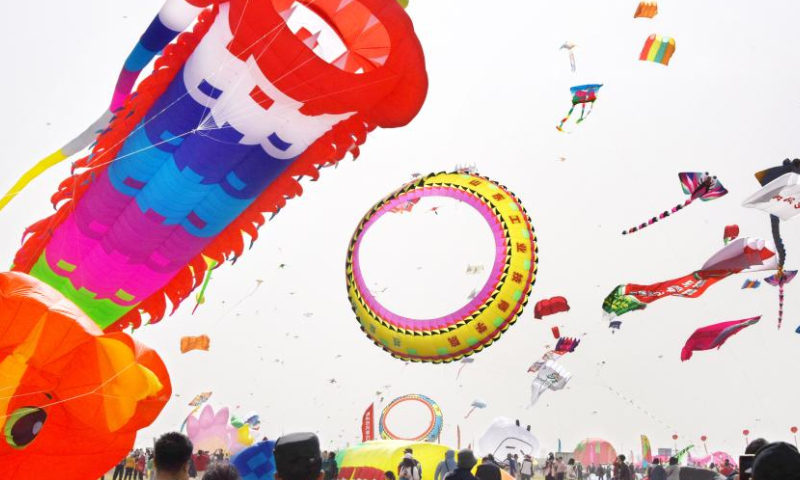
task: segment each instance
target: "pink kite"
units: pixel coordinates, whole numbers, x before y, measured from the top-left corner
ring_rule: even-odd
[[[689,338],[683,348],[681,354],[681,360],[686,361],[690,359],[694,351],[709,350],[715,348],[719,348],[726,342],[728,338],[745,328],[753,325],[759,322],[762,316],[758,316],[745,319],[725,322],[720,323],[703,327],[695,331]]]

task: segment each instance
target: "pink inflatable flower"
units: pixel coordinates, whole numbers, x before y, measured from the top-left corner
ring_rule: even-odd
[[[229,418],[229,411],[227,407],[220,409],[216,414],[210,405],[206,405],[202,410],[198,419],[193,415],[188,418],[187,423],[187,432],[188,436],[193,443],[196,451],[201,450],[213,452],[220,448],[225,452],[233,454],[245,447],[237,441],[237,429],[230,425]]]

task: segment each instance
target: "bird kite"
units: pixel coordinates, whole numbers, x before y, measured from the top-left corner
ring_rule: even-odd
[[[707,326],[697,329],[687,340],[681,352],[681,360],[686,361],[690,359],[695,351],[710,350],[714,348],[720,348],[729,338],[742,330],[759,322],[762,316],[757,316],[745,319],[725,322]]]
[[[556,127],[559,131],[564,132],[564,124],[568,121],[577,105],[581,105],[581,113],[580,118],[574,123],[578,124],[582,123],[592,112],[594,103],[597,99],[597,95],[600,89],[604,85],[600,84],[585,84],[571,87],[570,92],[572,96],[572,105],[566,116],[561,120],[560,124]],[[586,105],[589,104],[589,111],[586,113]]]
[[[709,175],[708,172],[680,172],[679,177],[683,191],[689,198],[684,202],[674,207],[669,211],[664,211],[657,217],[653,217],[649,220],[629,229],[622,232],[623,235],[631,234],[643,229],[683,209],[698,199],[705,202],[719,198],[729,193],[722,185],[716,176]]]

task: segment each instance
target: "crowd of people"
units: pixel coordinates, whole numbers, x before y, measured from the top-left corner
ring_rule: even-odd
[[[565,460],[550,453],[540,466],[529,456],[509,455],[499,462],[490,454],[479,461],[471,450],[463,449],[457,453],[449,449],[435,469],[433,480],[503,480],[502,470],[516,480],[532,480],[538,472],[547,480],[636,480],[644,478],[651,480],[681,480],[681,470],[694,467],[681,467],[676,457],[670,458],[666,466],[657,457],[644,469],[628,461],[624,455],[619,455],[612,465],[583,465],[571,458]],[[120,461],[113,473],[113,480],[188,480],[199,477],[203,480],[241,480],[239,473],[221,449],[212,454],[201,450],[194,454],[192,442],[184,434],[173,432],[162,435],[156,442],[153,449],[136,450]],[[279,437],[274,448],[275,480],[338,480],[339,467],[336,461],[336,452],[321,452],[318,438],[312,433],[297,433]],[[721,465],[710,465],[706,468],[729,480],[800,480],[800,453],[795,446],[782,442],[770,443],[763,439],[757,439],[749,444],[744,455],[752,457],[741,473],[728,459]],[[414,458],[413,449],[407,448],[396,470],[384,472],[384,480],[423,480],[422,464]]]

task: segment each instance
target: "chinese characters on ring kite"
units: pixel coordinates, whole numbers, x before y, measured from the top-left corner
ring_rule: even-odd
[[[525,209],[512,193],[494,181],[476,174],[458,173],[438,173],[415,179],[376,204],[363,218],[357,227],[348,249],[346,269],[348,293],[353,310],[363,330],[374,343],[397,358],[408,361],[437,363],[457,361],[482,350],[494,342],[516,321],[527,301],[535,279],[538,254],[534,232]],[[401,317],[382,306],[368,289],[361,272],[359,253],[362,239],[371,226],[396,206],[418,198],[439,196],[454,198],[475,209],[483,216],[492,231],[496,249],[496,258],[487,282],[464,307],[448,315],[430,319],[412,319]]]

